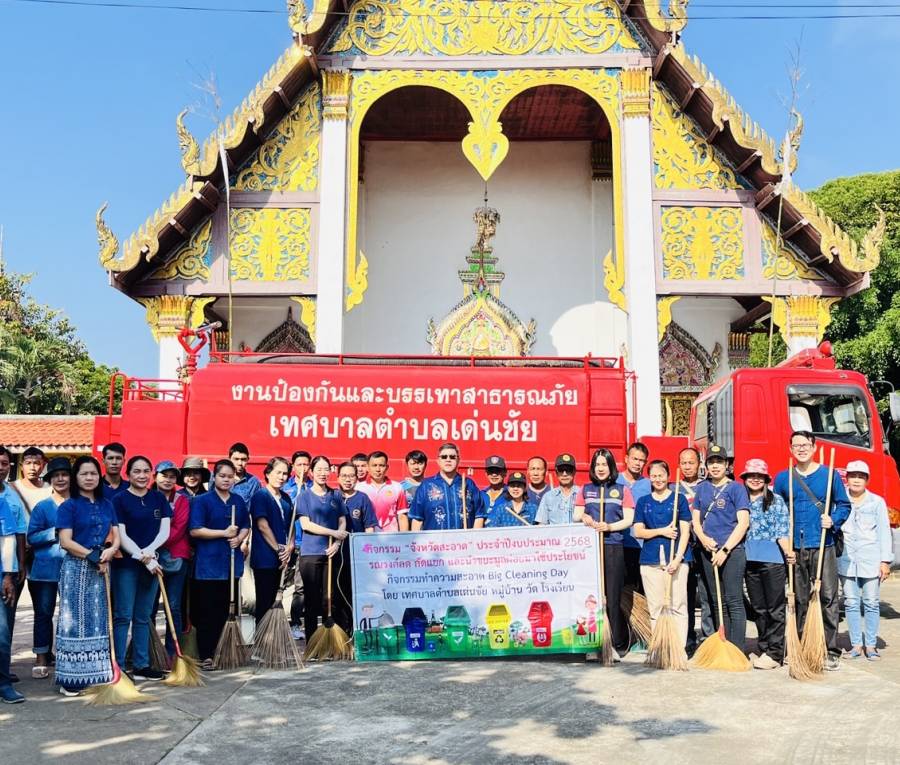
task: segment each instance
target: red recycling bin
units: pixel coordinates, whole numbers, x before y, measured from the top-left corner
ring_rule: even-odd
[[[541,648],[550,646],[552,642],[552,627],[553,613],[550,603],[545,601],[538,601],[531,604],[528,614],[528,618],[531,625],[532,641],[534,646]]]

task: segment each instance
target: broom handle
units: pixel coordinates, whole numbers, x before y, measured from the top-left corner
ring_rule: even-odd
[[[793,481],[794,463],[793,458],[790,458],[789,463],[788,489],[789,499],[789,540],[790,548],[793,552],[794,546],[794,502]],[[794,593],[794,564],[789,564],[788,569],[788,591],[792,596]]]
[[[718,613],[719,617],[719,629],[724,630],[724,624],[723,607],[721,591],[719,570],[718,566],[713,565],[716,588]]]
[[[166,589],[164,582],[164,577],[161,570],[157,570],[157,576],[159,583],[160,591],[163,602],[169,628],[172,635],[177,657],[182,657],[182,654],[177,634],[175,629],[174,622]]]
[[[109,564],[107,564],[107,568],[103,575],[107,600],[107,619],[109,636],[110,656],[111,666],[113,677],[110,684],[115,684],[121,676],[121,672],[116,660],[113,635],[113,620],[111,602],[111,590],[109,568]]]
[[[234,585],[235,573],[235,547],[230,547],[230,566],[229,589],[229,601],[230,611],[232,615],[235,615],[235,589]],[[234,527],[236,518],[235,505],[231,504],[231,521],[230,525]]]
[[[296,507],[294,507],[292,511],[290,523],[288,528],[287,541],[290,541],[294,535],[294,526],[296,519]],[[285,588],[285,578],[288,566],[286,564],[282,569],[281,579],[279,589],[281,594]],[[276,604],[278,601],[278,596],[276,596]]]
[[[327,581],[326,588],[327,595],[326,599],[327,607],[327,617],[330,621],[332,613],[332,557],[329,556],[327,560]],[[333,538],[329,536],[329,547],[333,542]]]
[[[673,508],[672,525],[677,527],[678,519],[678,504],[680,484],[680,468],[676,468],[676,475]],[[676,543],[676,538],[672,538],[670,542],[670,551],[669,564],[674,559]]]
[[[466,501],[467,489],[467,479],[465,474],[461,474],[462,498],[462,526],[463,530],[467,530],[467,505]]]
[[[605,582],[605,532],[599,531],[600,545],[599,557],[600,563],[600,589],[601,601],[604,608],[606,607]],[[599,516],[601,522],[605,522],[605,486],[601,487]]]
[[[835,449],[831,448],[830,453],[828,475],[828,482],[826,492],[826,497],[824,514],[830,516],[835,456]],[[822,576],[824,551],[826,536],[826,529],[822,528],[820,535],[820,542],[818,552],[817,570],[816,579],[817,590]]]

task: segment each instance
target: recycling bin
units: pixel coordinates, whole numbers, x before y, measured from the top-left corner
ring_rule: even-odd
[[[490,647],[494,650],[505,650],[509,648],[509,629],[511,622],[511,614],[506,604],[491,604],[488,609],[486,619],[489,635]]]
[[[449,642],[449,648],[451,652],[463,652],[468,650],[470,645],[469,633],[469,629],[471,625],[471,619],[465,607],[460,605],[448,607],[444,620],[444,629]]]
[[[398,635],[398,629],[394,622],[393,617],[388,613],[383,613],[378,621],[377,634],[377,647],[379,653],[392,656],[397,654],[399,650],[399,645],[402,635]]]
[[[425,647],[425,634],[428,624],[426,616],[424,612],[421,608],[409,608],[404,611],[402,622],[405,631],[407,652],[414,653],[423,652]]]
[[[534,646],[540,648],[549,647],[552,642],[552,627],[553,613],[550,603],[545,601],[532,602],[528,614],[528,619],[531,625],[532,641]]]

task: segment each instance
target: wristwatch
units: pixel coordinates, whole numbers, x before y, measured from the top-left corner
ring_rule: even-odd
[[[730,550],[727,546],[723,546],[721,549],[726,555],[730,554]]]

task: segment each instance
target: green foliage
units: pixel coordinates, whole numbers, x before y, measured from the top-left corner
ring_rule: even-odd
[[[769,341],[768,326],[766,323],[765,331],[752,333],[750,337],[750,345],[749,366],[763,368],[768,367],[768,351]],[[787,347],[780,333],[775,327],[772,346],[772,365],[778,364],[787,357]]]
[[[72,324],[59,311],[35,302],[28,291],[30,276],[3,272],[0,276],[0,412],[10,414],[93,414],[105,412],[107,408],[109,381],[115,370],[92,361]]]

